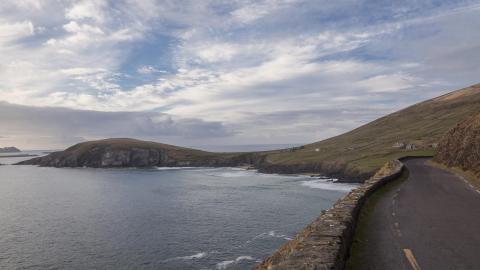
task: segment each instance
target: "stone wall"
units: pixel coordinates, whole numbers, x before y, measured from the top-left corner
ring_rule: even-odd
[[[356,222],[361,208],[366,199],[376,190],[391,180],[395,179],[401,174],[404,167],[400,161],[396,160],[387,163],[372,177],[360,186],[335,203],[329,210],[323,211],[319,217],[305,228],[292,240],[288,242],[281,247],[271,256],[266,259],[254,269],[261,270],[291,269],[318,270],[324,270],[331,269],[339,270],[344,268],[355,229]]]

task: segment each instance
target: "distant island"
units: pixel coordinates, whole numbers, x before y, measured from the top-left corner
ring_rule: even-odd
[[[21,152],[21,150],[17,148],[12,146],[13,147],[0,147],[0,153],[16,153]]]
[[[230,167],[250,167],[265,173],[298,174],[320,174],[348,182],[361,182],[373,175],[385,162],[405,156],[433,156],[443,135],[461,121],[478,112],[480,107],[480,83],[433,99],[422,102],[378,119],[344,134],[325,140],[297,147],[269,151],[236,153],[216,153],[158,143],[125,138],[109,139],[80,143],[65,150],[19,163],[21,165],[35,165],[57,167],[150,167],[154,166],[177,167],[187,166]]]

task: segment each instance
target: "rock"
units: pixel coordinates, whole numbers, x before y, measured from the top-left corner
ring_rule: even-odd
[[[435,161],[450,167],[458,167],[464,170],[473,172],[479,176],[480,176],[480,113],[479,113],[463,121],[449,131],[445,135],[440,142],[437,148],[437,152],[434,158]]]
[[[2,147],[4,148],[0,148],[0,153],[14,153],[21,152],[21,150],[15,147]]]
[[[84,142],[73,146],[63,151],[51,153],[45,156],[32,159],[18,163],[18,165],[35,165],[53,167],[150,167],[158,166],[175,167],[183,166],[194,167],[243,167],[254,168],[264,173],[278,173],[287,174],[316,173],[339,179],[346,182],[360,182],[370,177],[372,173],[359,172],[343,163],[335,162],[329,162],[278,164],[272,164],[267,158],[268,152],[234,153],[215,153],[151,142],[129,139],[106,139],[104,140]],[[302,146],[291,148],[287,151],[299,151],[306,148]]]

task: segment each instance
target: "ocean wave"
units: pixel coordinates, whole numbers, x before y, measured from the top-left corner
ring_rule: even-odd
[[[276,238],[280,238],[286,240],[292,240],[292,238],[284,234],[280,234],[273,230],[270,230],[272,231],[262,233],[258,235],[257,235],[250,240],[249,240],[244,244],[248,244],[258,239],[262,239],[271,237]]]
[[[220,270],[226,269],[231,265],[235,263],[242,262],[240,261],[247,260],[251,261],[255,260],[253,257],[249,256],[240,256],[233,260],[229,260],[223,261],[221,262],[216,264],[216,268]]]
[[[219,177],[230,178],[245,177],[249,177],[253,175],[259,175],[259,173],[255,170],[249,170],[241,168],[221,168],[214,170],[210,170],[205,174],[209,176]]]
[[[184,256],[182,256],[176,257],[165,260],[164,260],[165,262],[169,261],[178,260],[189,260],[200,259],[205,257],[209,254],[206,252],[200,252],[192,255]]]
[[[184,170],[201,169],[205,169],[209,167],[156,167],[156,169],[161,171],[168,170]]]
[[[317,180],[302,181],[301,184],[302,185],[310,188],[328,190],[339,191],[343,191],[348,192],[357,187],[358,186],[354,184],[338,183],[333,182],[333,179],[315,179]]]
[[[282,234],[278,234],[274,231],[269,231],[268,234],[268,236],[277,238],[281,238],[287,240],[292,240],[292,238],[291,238],[286,235]]]
[[[207,171],[206,175],[217,177],[234,178],[257,176],[262,177],[289,178],[287,179],[302,178],[306,178],[307,176],[301,175],[297,175],[275,174],[271,174],[261,173],[256,170],[241,168],[230,167],[227,167],[223,168],[217,168],[211,169]]]

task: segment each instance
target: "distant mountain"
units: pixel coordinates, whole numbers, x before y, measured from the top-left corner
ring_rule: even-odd
[[[447,133],[441,141],[434,159],[437,162],[445,165],[449,167],[454,167],[474,173],[478,177],[480,178],[480,113],[465,120],[457,125]]]
[[[268,173],[299,173],[322,174],[339,178],[345,181],[362,181],[370,176],[387,161],[404,156],[432,156],[442,136],[459,122],[480,111],[480,83],[412,106],[381,118],[344,134],[325,140],[307,145],[271,151],[243,153],[216,153],[151,142],[147,142],[130,139],[111,139],[81,143],[62,151],[20,163],[60,167],[119,167],[132,166],[136,167],[155,166],[235,166],[248,165]]]
[[[0,153],[15,153],[20,152],[22,151],[15,147],[2,147],[4,148],[0,148]]]

